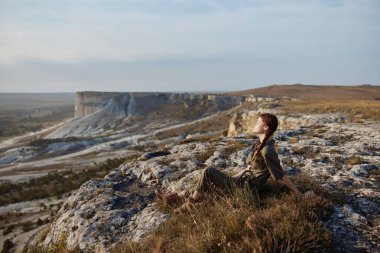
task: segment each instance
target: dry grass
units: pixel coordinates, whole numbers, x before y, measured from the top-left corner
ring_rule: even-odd
[[[233,142],[228,144],[228,145],[224,150],[225,154],[228,155],[243,149],[245,149],[251,146],[251,144],[245,142],[239,141],[233,141]]]
[[[370,176],[375,178],[380,181],[380,170],[373,170],[369,171]]]
[[[123,162],[124,164],[127,163],[133,162],[137,160],[142,154],[142,152],[138,152],[140,153],[136,153],[129,156],[125,158],[124,162]]]
[[[309,146],[299,147],[301,146],[296,146],[294,147],[293,148],[293,153],[296,155],[304,156],[306,158],[315,158],[317,156],[319,148],[318,147],[315,151],[313,147]]]
[[[336,149],[333,149],[329,150],[329,153],[334,154],[342,154],[343,152],[343,151]]]
[[[280,114],[297,114],[330,113],[343,113],[348,115],[349,120],[353,122],[360,123],[366,120],[380,121],[380,101],[348,100],[335,100],[331,101],[285,101],[281,103],[281,107],[277,108],[280,110]]]
[[[293,144],[300,142],[299,141],[297,137],[289,137],[288,139],[288,143]]]
[[[298,167],[299,165],[299,163],[294,162],[292,158],[288,156],[282,158],[282,163],[288,166],[293,167]]]
[[[193,206],[187,215],[173,216],[149,236],[140,242],[126,242],[111,251],[115,253],[126,252],[317,252],[328,250],[331,245],[331,233],[320,223],[331,213],[333,205],[342,201],[342,196],[323,190],[318,183],[303,174],[292,178],[302,192],[312,189],[317,193],[317,197],[296,196],[290,193],[282,186],[271,181],[266,187],[265,192],[259,196],[252,195],[245,191],[238,189],[231,195],[219,194],[207,195],[205,200],[199,205]],[[166,211],[172,211],[171,207]]]
[[[66,253],[80,253],[84,251],[80,250],[79,246],[72,250],[67,249],[67,233],[63,233],[60,237],[58,241],[50,244],[49,243],[48,247],[44,247],[35,245],[29,245],[23,249],[22,253],[51,253],[55,252]]]
[[[353,156],[349,158],[346,162],[347,165],[353,165],[362,164],[367,163],[365,162],[367,161],[362,158],[358,156]]]
[[[209,157],[213,155],[213,154],[216,150],[216,145],[214,144],[208,148],[207,149],[205,152],[199,153],[195,153],[194,158],[199,161],[199,162],[203,164]]]

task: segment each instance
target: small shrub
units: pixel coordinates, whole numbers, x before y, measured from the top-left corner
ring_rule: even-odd
[[[5,235],[12,232],[15,227],[15,225],[13,224],[9,225],[3,230],[3,235]]]
[[[353,165],[362,164],[366,163],[366,161],[360,157],[358,156],[353,156],[351,157],[346,161],[347,165]]]
[[[342,154],[342,151],[337,149],[332,149],[328,151],[332,154]]]
[[[14,244],[10,239],[6,239],[3,244],[3,249],[2,247],[1,253],[6,253],[10,252],[11,248],[15,245]]]
[[[29,221],[22,223],[22,227],[21,225],[23,231],[26,232],[31,230],[34,229],[34,224],[30,221]]]
[[[293,152],[296,156],[297,155],[305,156],[305,158],[314,158],[316,156],[317,152],[312,147],[308,146],[303,146],[305,147],[295,147],[293,148]],[[319,150],[319,148],[316,149]]]
[[[320,129],[316,130],[317,135],[318,134],[322,134],[328,131],[326,130],[328,129]]]
[[[341,145],[349,141],[352,141],[354,137],[354,135],[352,134],[348,134],[344,135],[334,135],[330,137],[329,138],[330,141],[335,145]]]
[[[44,224],[44,222],[39,218],[36,223],[37,226],[40,226]]]
[[[90,218],[94,217],[95,213],[96,214],[95,210],[90,210],[92,211],[87,212],[84,217],[86,219],[92,219]]]

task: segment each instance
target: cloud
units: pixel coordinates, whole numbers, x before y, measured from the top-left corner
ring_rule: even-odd
[[[220,83],[262,83],[294,81],[349,82],[379,82],[379,76],[371,69],[379,67],[380,7],[378,1],[290,1],[286,0],[264,1],[226,1],[144,0],[126,1],[74,0],[50,1],[2,0],[0,6],[0,87],[4,89],[7,82],[28,83],[22,76],[16,76],[16,71],[23,71],[29,74],[35,82],[46,83],[91,83],[103,78],[116,82],[153,83],[169,83],[173,86],[179,83],[198,84],[200,77],[196,74],[202,71],[201,77],[213,87]],[[102,77],[94,74],[86,66],[101,66]],[[144,77],[142,69],[154,74],[154,80]],[[338,77],[331,73],[331,68],[348,77]],[[171,70],[181,73],[179,77],[169,78]],[[134,69],[135,73],[123,74],[123,68]],[[218,71],[231,74],[222,78]],[[253,69],[260,69],[260,73],[251,74]],[[45,73],[44,69],[49,69],[49,73]],[[368,66],[366,72],[363,66]]]

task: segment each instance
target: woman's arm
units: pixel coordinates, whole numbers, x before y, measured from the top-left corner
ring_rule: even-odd
[[[275,149],[271,148],[266,148],[268,149],[263,149],[263,156],[267,167],[269,171],[273,178],[274,179],[279,181],[284,184],[296,194],[299,195],[303,194],[299,191],[299,190],[285,173],[282,167],[277,153]],[[314,196],[315,195],[313,191],[309,191],[304,193],[304,195],[310,195]]]
[[[286,185],[286,186],[290,189],[297,195],[302,195],[302,194],[299,190],[293,183],[287,175],[284,175],[279,181]],[[312,190],[304,193],[304,195],[316,196],[315,195],[314,190],[313,192]]]
[[[250,166],[249,164],[246,168],[246,169],[243,170],[232,176],[232,178],[238,178],[239,177],[250,170]]]
[[[289,178],[287,175],[284,175],[279,181],[284,184],[295,193],[298,195],[301,195],[302,194],[299,190],[293,183]]]

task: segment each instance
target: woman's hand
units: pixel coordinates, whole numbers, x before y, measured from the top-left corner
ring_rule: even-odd
[[[232,176],[232,178],[237,178],[241,176],[247,172],[251,171],[250,170],[250,166],[247,166],[246,169],[243,170]]]
[[[242,175],[244,175],[246,173],[250,172],[250,167],[246,167],[248,168],[244,169]]]

